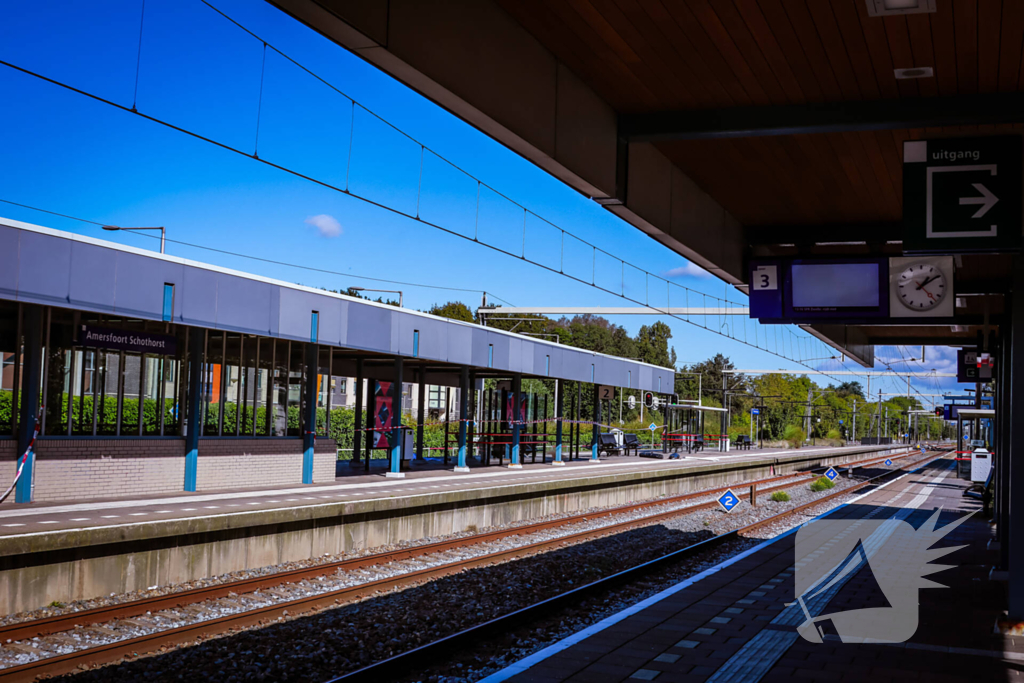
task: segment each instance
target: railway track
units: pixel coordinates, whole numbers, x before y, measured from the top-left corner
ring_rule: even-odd
[[[868,479],[863,482],[744,526],[662,556],[477,625],[446,637],[330,680],[328,683],[354,683],[365,681],[397,680],[412,672],[422,672],[429,666],[445,658],[466,650],[496,636],[508,633],[527,624],[547,618],[558,611],[570,607],[591,596],[605,592],[638,580],[669,565],[721,546],[725,542],[737,539],[743,534],[772,524],[838,497],[875,484],[902,471],[926,464],[948,456],[950,451],[939,453],[933,452],[903,468],[887,472]]]
[[[607,517],[672,505],[742,487],[756,486],[760,494],[790,488],[816,477],[815,470],[747,482],[494,531],[238,581],[0,627],[0,642],[29,641],[24,652],[36,649],[30,639],[53,635],[68,644],[71,638],[64,633],[83,631],[110,638],[118,633],[102,623],[157,629],[148,633],[41,658],[25,664],[0,669],[0,681],[25,681],[104,663],[243,628],[266,623],[287,616],[352,602],[367,596],[428,581],[476,567],[490,565],[646,525],[718,505],[711,500],[492,553],[326,591],[294,597],[288,587],[313,581],[340,571],[350,571],[407,560]],[[914,456],[917,452],[907,452],[845,464],[841,468],[861,468],[880,463],[888,458],[901,459]],[[215,614],[218,607],[230,613],[180,625],[183,620],[195,619],[199,610]],[[260,604],[268,593],[273,599],[271,604]],[[799,506],[784,514],[790,514],[807,506]],[[816,506],[828,497],[813,501]]]

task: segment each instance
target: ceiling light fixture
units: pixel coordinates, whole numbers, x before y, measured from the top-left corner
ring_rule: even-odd
[[[918,13],[933,13],[936,11],[935,0],[866,0],[868,13],[871,16],[881,16],[900,15]]]
[[[928,78],[934,76],[933,67],[914,67],[910,68],[894,69],[895,79],[907,79]]]

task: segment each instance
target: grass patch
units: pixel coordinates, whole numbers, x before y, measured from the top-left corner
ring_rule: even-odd
[[[777,491],[771,494],[770,499],[775,502],[789,502],[791,499],[790,495],[784,491]]]
[[[820,477],[810,484],[810,489],[814,492],[819,492],[834,488],[835,484],[825,476]]]

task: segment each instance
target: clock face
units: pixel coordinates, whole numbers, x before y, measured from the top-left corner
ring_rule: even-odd
[[[931,264],[913,264],[906,268],[900,275],[897,282],[897,291],[898,297],[902,304],[911,310],[920,311],[929,310],[939,305],[945,297],[948,283],[945,276],[941,270]]]

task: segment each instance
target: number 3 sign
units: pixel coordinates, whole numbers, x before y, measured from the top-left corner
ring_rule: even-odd
[[[761,291],[770,290],[775,290],[778,288],[777,271],[778,269],[776,265],[768,265],[764,266],[759,266],[754,270],[751,286],[752,289]]]

